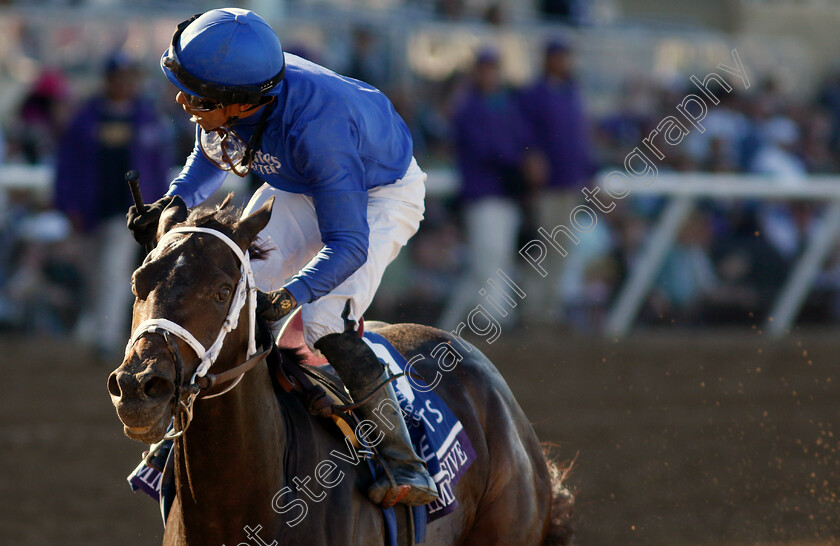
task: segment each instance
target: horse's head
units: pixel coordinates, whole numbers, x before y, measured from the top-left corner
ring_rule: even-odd
[[[248,348],[253,309],[240,291],[245,290],[245,283],[239,283],[245,267],[231,244],[247,255],[250,247],[252,256],[261,252],[251,246],[257,235],[266,225],[270,217],[273,198],[249,216],[240,219],[233,213],[229,197],[215,210],[199,209],[190,214],[182,200],[177,198],[162,212],[158,232],[158,244],[132,276],[132,289],[136,298],[133,310],[132,337],[123,362],[108,378],[108,389],[127,436],[148,443],[160,441],[174,414],[173,410],[183,399],[184,389],[194,388],[191,380],[202,367],[216,358],[201,360],[199,353],[206,350],[209,356],[214,345],[219,348],[214,372],[220,372],[243,358]],[[185,226],[209,229],[221,233],[222,237],[207,232],[181,231]],[[226,335],[220,335],[227,321],[237,325]]]

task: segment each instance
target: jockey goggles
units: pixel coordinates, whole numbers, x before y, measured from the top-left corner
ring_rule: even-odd
[[[208,99],[215,100],[217,104],[258,104],[265,94],[279,84],[285,76],[285,62],[277,74],[262,83],[247,85],[229,85],[207,82],[193,75],[184,68],[178,56],[177,49],[181,36],[186,28],[203,14],[199,13],[178,24],[172,38],[170,46],[162,61],[163,66],[170,70],[177,80],[186,87],[195,92],[195,99],[202,99],[203,107],[208,107],[211,103],[203,102]],[[215,107],[205,111],[209,111],[219,106]]]
[[[194,112],[209,112],[223,107],[223,104],[213,99],[195,96],[181,91],[187,103],[189,109]]]

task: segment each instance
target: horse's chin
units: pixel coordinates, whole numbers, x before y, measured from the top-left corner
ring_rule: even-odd
[[[163,439],[171,419],[170,411],[166,411],[157,422],[151,425],[143,427],[131,427],[123,423],[125,435],[130,438],[148,444],[153,444],[158,442]]]

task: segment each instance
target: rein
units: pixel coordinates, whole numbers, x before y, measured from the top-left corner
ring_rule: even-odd
[[[155,333],[163,336],[175,365],[175,392],[172,399],[174,424],[173,429],[164,438],[176,438],[184,433],[192,420],[193,404],[196,398],[212,398],[227,393],[238,385],[244,375],[266,357],[270,349],[257,354],[255,337],[256,289],[248,253],[242,251],[234,241],[220,231],[202,227],[179,227],[169,231],[158,241],[158,246],[173,235],[184,233],[200,233],[213,235],[221,240],[234,252],[240,263],[240,277],[227,315],[213,344],[208,349],[186,328],[166,318],[152,318],[141,323],[133,332],[126,347],[126,357],[137,340],[147,333]],[[246,303],[249,323],[248,346],[245,362],[217,375],[207,373],[219,355],[227,334],[237,328],[240,314]],[[180,338],[193,350],[199,360],[199,364],[189,383],[185,383],[183,375],[183,360],[174,337]],[[230,385],[219,392],[213,392],[217,387],[231,381]]]

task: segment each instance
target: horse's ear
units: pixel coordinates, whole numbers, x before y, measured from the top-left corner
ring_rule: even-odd
[[[164,209],[160,217],[158,228],[158,240],[175,225],[186,221],[188,216],[188,210],[186,205],[182,198],[176,195]]]
[[[229,192],[222,202],[218,205],[218,209],[223,210],[227,208],[231,205],[234,196],[234,192]]]
[[[265,228],[270,219],[275,197],[272,196],[258,209],[239,221],[234,233],[234,239],[239,246],[244,250],[248,248],[257,236],[259,232]]]

